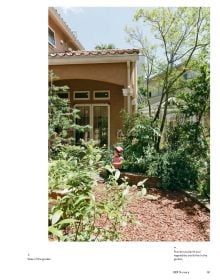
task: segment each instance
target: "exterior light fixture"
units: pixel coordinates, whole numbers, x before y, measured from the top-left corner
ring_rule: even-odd
[[[123,95],[124,96],[133,96],[134,91],[132,87],[131,86],[127,86],[129,87],[127,88],[122,89]]]
[[[128,96],[129,90],[127,88],[123,88],[125,89],[122,89],[123,95],[124,96]]]

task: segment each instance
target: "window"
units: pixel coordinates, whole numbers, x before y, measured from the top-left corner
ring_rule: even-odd
[[[110,99],[110,91],[108,90],[100,90],[98,91],[94,91],[93,94],[93,98],[96,100],[101,100],[106,99],[106,100]]]
[[[195,74],[195,72],[191,71],[190,71],[186,72],[183,74],[184,81],[185,80],[193,79],[196,75]]]
[[[74,99],[77,100],[89,100],[90,98],[90,92],[88,91],[74,91]]]
[[[49,27],[48,28],[48,43],[53,46],[55,46],[55,34],[53,30]]]
[[[185,80],[187,80],[188,79],[187,72],[183,74],[184,81]]]
[[[67,91],[63,92],[59,92],[57,93],[58,97],[59,97],[63,99],[68,99],[69,97],[69,92],[65,92]]]
[[[107,104],[86,104],[82,103],[84,104],[75,104],[74,108],[79,110],[78,114],[80,118],[76,118],[76,124],[83,125],[88,125],[92,128],[91,129],[87,129],[83,131],[78,131],[77,129],[74,133],[74,137],[76,142],[76,144],[80,144],[80,139],[84,139],[86,141],[93,139],[98,146],[100,146],[109,145],[110,139],[110,106]]]

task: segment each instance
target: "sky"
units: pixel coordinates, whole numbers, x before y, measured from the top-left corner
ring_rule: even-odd
[[[127,36],[124,30],[126,25],[131,26],[138,25],[132,21],[134,15],[137,8],[133,7],[75,7],[70,8],[64,7],[56,7],[59,13],[64,20],[71,29],[72,31],[77,33],[77,37],[86,50],[90,50],[94,49],[96,45],[101,44],[107,44],[111,43],[115,45],[116,48],[133,48],[132,44],[125,41]]]

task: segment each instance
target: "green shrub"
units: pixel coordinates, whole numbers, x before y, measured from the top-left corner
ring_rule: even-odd
[[[207,138],[204,133],[204,129],[202,126],[198,126],[196,123],[192,123],[188,121],[187,120],[184,124],[178,121],[175,126],[170,126],[167,133],[166,138],[166,145],[169,150],[171,150],[184,149],[186,153],[187,153],[193,157],[197,157],[202,158],[206,157],[207,152],[209,148],[208,145]]]
[[[91,144],[84,147],[67,148],[66,155],[62,152],[62,157],[58,160],[51,160],[49,167],[49,196],[54,192],[61,190],[65,191],[62,196],[56,200],[54,205],[49,209],[49,220],[50,224],[49,229],[50,236],[61,241],[89,241],[118,240],[120,237],[120,228],[125,225],[130,219],[129,213],[125,213],[124,209],[128,199],[129,187],[126,182],[118,183],[120,172],[111,167],[107,167],[110,174],[106,183],[102,190],[102,198],[98,201],[94,195],[97,185],[98,167],[100,163],[101,155],[101,150]],[[105,218],[105,225],[98,225],[99,220]],[[78,152],[77,157],[71,153],[76,150]],[[54,202],[52,199],[50,202]]]
[[[149,147],[150,147],[154,146],[155,140],[159,134],[159,130],[156,123],[153,123],[151,118],[148,117],[138,113],[130,116],[126,115],[125,115],[124,119],[124,123],[125,137],[123,141],[124,153],[125,157],[129,157],[129,155],[133,155],[137,158],[142,157],[144,154],[145,150]]]
[[[132,172],[143,173],[148,175],[149,176],[158,176],[158,167],[160,160],[160,154],[152,147],[148,146],[143,149],[143,155],[141,156],[137,156],[134,152],[130,154],[126,154],[124,162],[123,167],[126,171]]]
[[[205,132],[206,128],[201,125],[199,126],[194,122],[185,121],[184,123],[178,122],[173,127],[169,127],[166,138],[166,143],[167,151],[170,155],[174,154],[178,154],[180,158],[178,165],[182,166],[183,171],[180,170],[180,175],[176,170],[175,165],[174,167],[173,173],[176,172],[180,176],[179,181],[182,177],[185,181],[189,180],[188,188],[192,188],[196,190],[203,196],[210,196],[210,170],[209,147],[209,136]],[[180,187],[184,187],[181,182],[179,183]],[[166,173],[161,175],[164,177],[165,176]],[[168,174],[172,175],[172,171]],[[171,176],[170,180],[173,180]],[[183,173],[183,177],[181,173]]]
[[[204,160],[199,160],[197,163],[198,174],[197,183],[197,190],[201,196],[208,197],[210,197],[210,170],[209,159],[206,160],[202,159]]]
[[[126,171],[144,173],[153,176],[157,174],[157,167],[159,155],[154,147],[155,141],[159,134],[159,130],[157,124],[152,122],[152,119],[142,114],[135,114],[131,116],[125,115],[124,120],[125,137],[123,141],[124,153],[124,160],[123,167]]]
[[[182,188],[185,189],[195,189],[197,180],[198,174],[195,163],[191,157],[184,151],[178,150],[171,151],[169,150],[162,154],[158,173],[160,173],[161,185],[163,188],[170,189]]]
[[[78,114],[78,110],[74,109],[71,107],[68,99],[60,98],[59,93],[60,91],[64,92],[68,90],[67,86],[58,87],[52,84],[51,84],[49,88],[48,105],[48,144],[49,151],[48,152],[49,159],[60,159],[60,153],[65,145],[73,146],[75,142],[73,135],[73,131],[83,131],[91,129],[89,125],[81,126],[76,124],[75,120],[79,118]]]

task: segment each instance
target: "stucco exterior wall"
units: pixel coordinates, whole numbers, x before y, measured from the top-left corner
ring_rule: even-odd
[[[110,83],[116,84],[125,87],[127,86],[127,68],[126,63],[105,63],[107,64],[101,63],[103,64],[85,64],[63,65],[54,65],[50,67],[59,78],[60,80],[67,79],[78,79],[97,80]]]
[[[78,50],[78,49],[70,40],[68,36],[63,32],[61,30],[56,23],[51,17],[49,17],[48,22],[49,27],[55,32],[55,42],[56,48],[52,47],[49,44],[49,52],[53,51],[51,50],[60,51],[64,51],[68,49],[68,48],[72,48],[74,50]],[[61,39],[63,42],[63,44],[61,44]]]
[[[74,106],[76,104],[110,104],[110,145],[116,144],[118,140],[117,137],[117,130],[123,128],[122,123],[122,112],[121,112],[124,107],[125,101],[125,97],[123,97],[122,90],[123,86],[105,82],[95,80],[77,79],[67,79],[63,80],[59,80],[54,83],[59,86],[68,85],[70,89],[70,96],[71,106]],[[93,100],[93,90],[110,90],[110,100]],[[73,100],[73,91],[90,91],[90,100]]]

